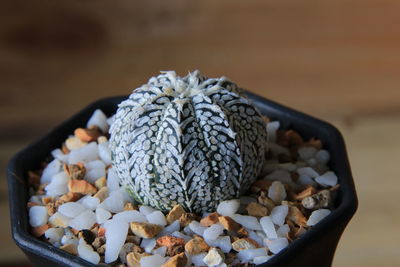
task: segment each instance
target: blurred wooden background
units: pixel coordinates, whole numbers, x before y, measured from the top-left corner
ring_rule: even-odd
[[[332,1],[302,0],[240,1],[234,0],[172,1],[150,0],[143,1],[113,0],[61,1],[43,0],[39,2],[16,0],[2,0],[0,11],[0,169],[3,175],[0,184],[0,213],[8,216],[7,192],[5,178],[5,166],[11,155],[87,104],[101,97],[128,93],[161,70],[177,70],[182,76],[190,70],[198,69],[212,77],[224,75],[251,91],[331,122],[340,128],[346,139],[360,202],[359,209],[340,242],[333,266],[400,266],[400,258],[398,254],[400,210],[395,199],[400,189],[400,181],[398,173],[400,114],[400,2],[393,0],[342,0]],[[8,217],[3,217],[1,225],[0,264],[14,265],[27,263],[10,238]]]

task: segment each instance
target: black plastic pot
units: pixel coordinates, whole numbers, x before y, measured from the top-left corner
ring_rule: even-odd
[[[337,207],[332,213],[311,229],[303,236],[292,243],[269,261],[261,266],[330,266],[340,237],[347,224],[357,209],[357,198],[343,138],[337,129],[327,123],[253,94],[247,93],[263,114],[280,121],[284,128],[290,128],[299,132],[305,139],[315,137],[322,140],[326,149],[330,151],[331,155],[330,168],[335,171],[339,179],[340,186]],[[26,206],[28,198],[27,171],[37,169],[43,160],[49,156],[51,151],[59,146],[75,128],[84,126],[95,109],[99,108],[108,115],[115,113],[117,106],[125,97],[121,96],[102,99],[90,105],[71,118],[64,122],[42,138],[15,155],[9,164],[7,172],[8,178],[12,234],[15,241],[18,245],[35,265],[50,266],[94,266],[76,256],[75,257],[47,243],[36,238],[29,233],[28,214]]]

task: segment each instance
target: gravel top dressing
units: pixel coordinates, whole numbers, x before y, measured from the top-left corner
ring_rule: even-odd
[[[42,169],[29,171],[30,199],[27,204],[32,234],[61,249],[95,264],[114,266],[144,267],[225,266],[252,266],[266,262],[328,215],[334,207],[338,178],[328,167],[330,156],[318,139],[303,140],[294,130],[281,130],[279,121],[272,121],[261,115],[241,93],[240,88],[225,78],[209,79],[195,72],[181,79],[173,72],[165,72],[134,91],[128,100],[121,103],[115,116],[107,118],[101,110],[96,110],[85,127],[76,129],[59,148],[52,151],[50,160],[43,162]]]

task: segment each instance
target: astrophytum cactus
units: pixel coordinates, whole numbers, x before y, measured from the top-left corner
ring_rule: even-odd
[[[244,95],[238,86],[224,77],[214,79],[203,76],[197,71],[190,73],[185,77],[178,77],[174,71],[168,71],[150,79],[148,83],[134,90],[128,99],[119,104],[115,119],[110,131],[113,167],[118,175],[120,182],[137,202],[166,211],[178,203],[190,212],[203,212],[214,210],[221,200],[237,198],[248,189],[260,173],[265,158],[266,146],[266,129],[265,124],[259,112]]]

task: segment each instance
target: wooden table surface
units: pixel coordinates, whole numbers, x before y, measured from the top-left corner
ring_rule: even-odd
[[[338,247],[333,266],[400,266],[399,243],[400,210],[397,203],[400,181],[398,164],[400,148],[400,2],[393,0],[355,0],[319,1],[305,0],[239,1],[235,0],[205,1],[162,0],[138,1],[119,0],[111,1],[60,1],[44,0],[39,3],[19,0],[4,0],[0,9],[0,167],[3,177],[0,181],[0,211],[6,218],[1,221],[0,264],[25,264],[26,260],[10,238],[9,230],[5,166],[11,155],[87,104],[101,97],[128,93],[161,70],[176,70],[183,75],[191,70],[198,69],[212,77],[224,75],[251,91],[328,121],[337,126],[345,136],[360,203],[357,213],[346,230]]]

